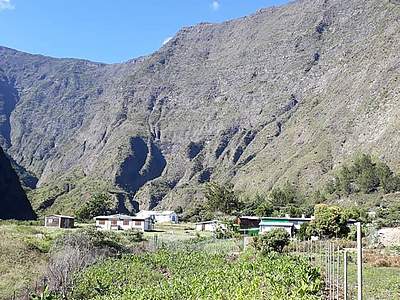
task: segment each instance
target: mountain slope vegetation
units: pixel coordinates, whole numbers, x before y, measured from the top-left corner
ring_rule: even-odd
[[[38,178],[38,189],[32,192],[32,198],[37,199],[57,188],[66,192],[60,197],[55,197],[45,209],[64,206],[59,202],[72,201],[70,207],[78,207],[87,196],[75,182],[96,182],[96,186],[110,191],[123,209],[133,209],[137,200],[142,207],[186,207],[203,198],[200,187],[209,180],[234,183],[235,189],[253,193],[262,192],[289,181],[305,192],[330,180],[335,168],[357,152],[370,153],[386,162],[396,172],[400,171],[400,109],[398,105],[400,94],[400,63],[398,57],[400,42],[400,5],[394,0],[300,0],[284,6],[265,9],[246,17],[218,24],[204,23],[180,30],[176,36],[154,54],[119,64],[109,65],[74,59],[56,59],[0,47],[0,144],[17,163]]]

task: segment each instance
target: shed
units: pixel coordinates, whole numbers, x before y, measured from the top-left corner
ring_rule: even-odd
[[[74,226],[74,217],[63,215],[50,215],[45,217],[45,227],[56,228],[73,228]]]
[[[196,231],[207,231],[214,232],[218,229],[216,228],[226,229],[226,225],[217,220],[211,220],[209,221],[199,222],[195,224],[196,226]]]
[[[238,224],[240,229],[242,230],[247,229],[258,228],[260,223],[261,219],[260,217],[252,216],[242,216],[237,219],[237,224]]]
[[[103,230],[123,230],[136,229],[142,231],[153,231],[153,219],[148,217],[149,218],[143,218],[131,216],[120,214],[114,214],[116,215],[102,216],[98,216],[94,218],[96,222],[96,228]]]

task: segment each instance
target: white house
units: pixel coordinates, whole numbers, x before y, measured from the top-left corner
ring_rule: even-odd
[[[213,220],[209,221],[199,222],[195,224],[196,226],[196,231],[207,231],[214,232],[218,229],[216,228],[226,229],[226,225],[217,220]]]
[[[96,222],[96,227],[100,229],[107,230],[123,230],[136,229],[142,231],[149,231],[153,230],[153,220],[150,218],[144,218],[134,217],[126,215],[120,214],[114,214],[116,215],[104,216],[98,216],[94,218]]]
[[[142,210],[137,213],[136,217],[143,218],[153,218],[155,222],[160,223],[168,223],[166,222],[174,223],[178,223],[178,218],[177,214],[173,211],[154,211]]]

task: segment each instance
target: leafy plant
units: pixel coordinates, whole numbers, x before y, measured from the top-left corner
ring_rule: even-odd
[[[288,232],[284,229],[278,228],[279,229],[274,229],[266,233],[261,235],[254,238],[253,243],[256,249],[256,250],[260,251],[265,254],[272,252],[276,252],[281,253],[285,246],[289,245],[290,236]]]
[[[155,253],[146,253],[139,255],[129,255],[119,259],[111,259],[104,261],[89,268],[75,277],[75,283],[72,295],[72,299],[113,299],[117,300],[128,299],[237,299],[305,300],[320,299],[322,284],[320,273],[304,259],[290,256],[272,254],[264,256],[249,252],[236,257],[218,253],[211,254],[204,251],[182,251],[174,252],[163,250]]]

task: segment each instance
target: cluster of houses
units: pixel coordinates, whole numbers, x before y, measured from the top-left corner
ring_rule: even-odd
[[[124,230],[135,229],[141,231],[153,231],[155,223],[178,223],[178,215],[173,211],[140,211],[136,216],[132,216],[121,214],[116,214],[104,216],[96,216],[94,219],[96,224],[96,228],[104,230]],[[74,218],[70,216],[58,215],[50,215],[45,217],[45,227],[62,228],[74,228]]]
[[[178,215],[173,211],[154,211],[142,210],[134,216],[120,214],[116,214],[105,216],[98,216],[94,218],[97,228],[103,230],[124,230],[135,229],[141,231],[153,231],[155,223],[178,223]],[[281,228],[285,230],[293,237],[295,232],[300,229],[301,225],[313,219],[304,216],[300,217],[292,217],[288,216],[282,217],[266,217],[242,216],[237,219],[237,224],[241,233],[248,235],[256,235],[265,233],[274,229]],[[74,218],[70,216],[60,215],[50,215],[45,218],[45,226],[56,228],[74,228]],[[198,231],[204,231],[215,232],[219,228],[223,229],[227,226],[218,220],[213,220],[196,223],[195,228]]]
[[[266,217],[244,216],[237,218],[237,224],[241,233],[248,235],[256,235],[265,233],[274,229],[281,228],[288,232],[290,236],[294,236],[295,232],[300,229],[301,225],[305,223],[309,222],[313,219],[304,216],[300,217],[291,217],[287,215],[284,217]],[[196,231],[209,231],[213,232],[220,228],[225,228],[225,225],[221,222],[217,220],[208,221],[196,223]]]

